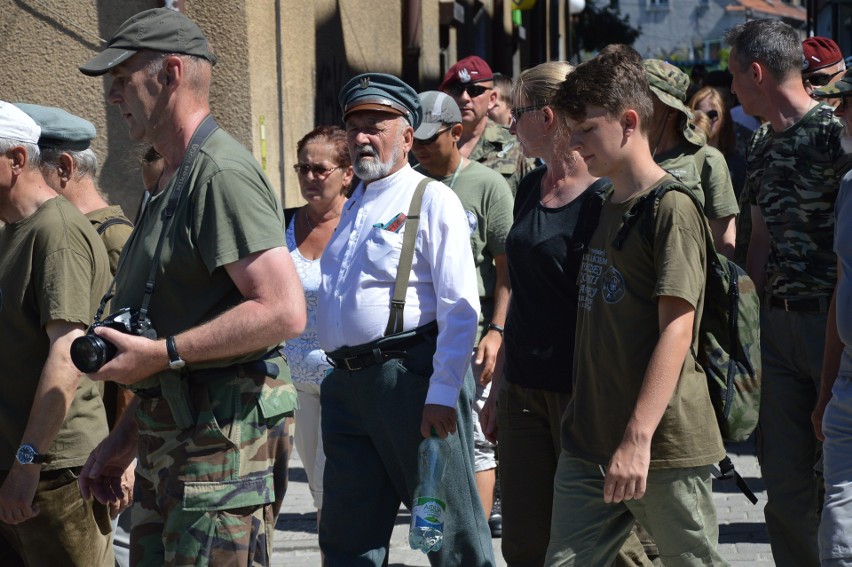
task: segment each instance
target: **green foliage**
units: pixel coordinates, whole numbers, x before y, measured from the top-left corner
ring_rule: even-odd
[[[591,52],[597,51],[610,44],[623,44],[632,45],[641,34],[641,27],[635,28],[629,23],[629,15],[622,16],[619,9],[610,5],[601,8],[592,0],[587,0],[585,9],[579,14],[578,35],[583,50]]]

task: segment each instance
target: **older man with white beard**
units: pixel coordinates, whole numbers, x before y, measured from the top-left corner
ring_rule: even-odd
[[[820,561],[823,566],[852,566],[852,517],[848,505],[852,498],[852,283],[848,277],[852,272],[852,172],[843,178],[835,204],[835,227],[834,250],[837,256],[837,282],[829,309],[826,330],[826,344],[819,397],[812,419],[817,437],[823,440],[823,455],[825,498],[819,530]],[[836,99],[839,103],[834,114],[844,123],[845,131],[840,143],[847,154],[852,152],[852,70],[847,70],[841,80],[813,93],[814,98]]]
[[[386,563],[389,541],[400,502],[410,507],[417,482],[418,447],[425,436],[436,435],[447,440],[450,451],[443,483],[446,506],[443,547],[428,555],[432,565],[492,566],[494,562],[490,536],[474,482],[471,402],[474,386],[468,358],[476,336],[479,308],[477,281],[469,239],[469,228],[462,205],[451,189],[414,171],[406,161],[423,114],[416,91],[394,76],[369,72],[352,78],[341,91],[340,100],[355,172],[362,180],[342,212],[338,228],[323,254],[317,319],[319,341],[335,368],[324,380],[321,394],[323,438],[326,455],[324,507],[320,527],[320,544],[329,567]],[[407,263],[405,249],[414,250]]]

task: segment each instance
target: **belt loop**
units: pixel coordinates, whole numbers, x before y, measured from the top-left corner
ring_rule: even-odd
[[[381,349],[377,347],[376,347],[372,349],[372,354],[376,364],[380,364],[383,362],[382,353]]]
[[[784,309],[787,313],[788,312],[790,311],[790,307],[789,300],[786,298],[783,299]]]

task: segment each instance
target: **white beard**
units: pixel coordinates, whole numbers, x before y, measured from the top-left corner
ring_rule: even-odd
[[[388,160],[384,162],[380,160],[377,150],[369,144],[356,147],[356,157],[353,166],[356,175],[362,180],[366,182],[374,181],[388,176],[394,166],[402,158],[402,147],[398,144],[394,144],[392,154]],[[372,159],[366,160],[364,158],[369,156]]]

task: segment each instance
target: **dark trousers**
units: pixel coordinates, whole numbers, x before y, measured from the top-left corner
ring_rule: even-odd
[[[381,566],[387,564],[389,541],[401,502],[410,507],[417,480],[417,461],[422,413],[429,382],[434,344],[424,343],[409,350],[406,360],[393,360],[355,372],[337,369],[324,379],[321,390],[322,431],[326,458],[323,511],[319,532],[320,545],[329,567]],[[490,534],[476,488],[473,471],[473,437],[470,405],[474,387],[472,375],[469,369],[456,406],[458,433],[449,437],[451,455],[444,479],[447,508],[443,545],[440,551],[429,554],[430,564],[437,566],[477,567],[494,565]]]

